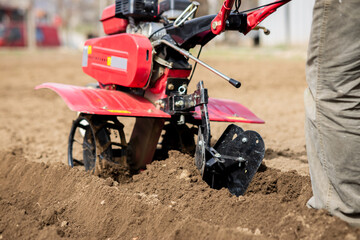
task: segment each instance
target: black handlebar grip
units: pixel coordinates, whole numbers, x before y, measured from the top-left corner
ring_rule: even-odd
[[[230,84],[237,88],[240,88],[241,84],[240,82],[236,80],[231,78],[229,81]]]

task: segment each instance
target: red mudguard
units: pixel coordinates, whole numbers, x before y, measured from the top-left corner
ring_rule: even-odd
[[[52,90],[61,96],[71,110],[84,113],[104,115],[110,115],[138,117],[169,118],[172,116],[156,108],[151,102],[144,98],[123,92],[113,90],[95,89],[55,83],[45,83],[36,87],[36,89],[47,88]],[[264,123],[264,121],[259,118],[248,109],[239,103],[229,100],[209,98],[208,107],[209,117],[210,121],[229,122],[260,123]],[[199,108],[197,107],[194,113],[194,118],[201,120],[201,113]]]
[[[51,89],[61,96],[71,110],[84,113],[104,115],[132,116],[137,117],[146,117],[169,118],[172,116],[158,109],[150,102],[144,98],[119,91],[99,89],[94,89],[69,85],[53,83],[45,83],[36,87],[36,89],[47,88]]]
[[[230,100],[221,99],[209,98],[208,105],[208,109],[209,117],[210,121],[227,122],[233,122],[254,123],[261,124],[266,123],[261,119],[257,117],[257,116],[244,106],[234,101]],[[201,112],[199,107],[197,107],[194,116],[195,119],[201,119]]]

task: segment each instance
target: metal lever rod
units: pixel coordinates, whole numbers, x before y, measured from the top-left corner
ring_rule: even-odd
[[[162,43],[172,48],[180,53],[185,56],[189,58],[206,68],[219,76],[227,81],[232,85],[237,88],[239,88],[241,85],[242,84],[238,81],[227,76],[215,69],[205,63],[199,59],[190,54],[189,52],[185,50],[180,48],[173,44],[168,41],[164,40],[159,40],[156,42]]]

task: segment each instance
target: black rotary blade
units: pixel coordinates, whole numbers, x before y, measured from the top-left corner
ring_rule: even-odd
[[[216,151],[227,158],[220,159],[224,162],[218,164],[214,170],[210,168],[208,172],[214,175],[211,179],[214,179],[212,185],[218,188],[224,187],[228,188],[231,193],[237,196],[244,194],[248,186],[259,167],[264,156],[265,150],[264,141],[258,133],[254,131],[244,131],[238,126],[231,124],[227,128],[214,147]]]

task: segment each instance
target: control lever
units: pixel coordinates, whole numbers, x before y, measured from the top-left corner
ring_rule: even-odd
[[[239,88],[241,85],[242,84],[238,81],[227,76],[215,69],[210,66],[199,59],[195,57],[189,52],[185,50],[180,48],[177,46],[173,44],[168,41],[161,39],[163,40],[158,40],[154,42],[153,43],[153,47],[162,43],[172,48],[177,51],[181,54],[191,59],[209,70],[221,77],[227,81],[236,88]]]

